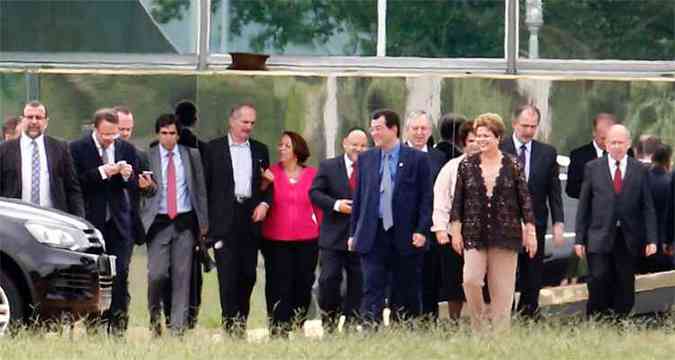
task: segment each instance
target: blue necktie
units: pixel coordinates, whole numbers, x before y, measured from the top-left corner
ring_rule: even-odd
[[[40,205],[40,158],[37,143],[34,139],[31,141],[32,153],[32,163],[31,186],[31,203],[36,205]]]
[[[381,203],[382,207],[381,211],[382,215],[383,227],[385,231],[390,229],[393,225],[392,203],[393,191],[393,186],[391,178],[389,164],[390,154],[385,154],[383,161],[383,170],[381,182],[380,186],[381,198]]]

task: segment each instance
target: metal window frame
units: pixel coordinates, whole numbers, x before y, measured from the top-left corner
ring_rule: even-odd
[[[505,0],[505,11],[504,58],[448,58],[392,57],[386,56],[386,14],[387,0],[378,0],[378,33],[377,56],[364,57],[354,56],[298,56],[274,55],[269,58],[267,64],[269,70],[296,73],[322,73],[369,74],[374,73],[405,74],[426,73],[480,75],[547,75],[552,76],[643,77],[648,76],[666,78],[675,78],[675,61],[603,60],[529,59],[519,57],[519,0]],[[221,71],[231,64],[231,57],[227,54],[210,53],[209,44],[210,38],[211,0],[199,0],[199,7],[197,16],[196,53],[181,55],[172,54],[68,53],[0,52],[0,68],[32,70],[48,68],[79,69],[127,69],[155,71],[178,70]]]

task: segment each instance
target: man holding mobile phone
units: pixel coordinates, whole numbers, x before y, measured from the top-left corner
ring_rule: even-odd
[[[163,114],[156,120],[155,129],[158,135],[159,145],[149,148],[150,171],[144,171],[138,183],[146,200],[141,210],[142,219],[148,246],[148,297],[151,329],[156,336],[161,334],[161,319],[163,298],[167,288],[171,289],[171,298],[170,305],[164,302],[164,306],[170,306],[170,328],[173,334],[182,334],[188,324],[188,312],[190,301],[190,288],[193,253],[192,249],[201,237],[206,236],[208,229],[208,214],[202,162],[199,150],[178,144],[180,125],[173,114]]]

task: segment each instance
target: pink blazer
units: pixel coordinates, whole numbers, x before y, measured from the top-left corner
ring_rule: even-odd
[[[273,192],[273,202],[262,225],[262,234],[265,239],[281,241],[301,241],[316,240],[319,236],[319,226],[322,214],[319,209],[313,206],[309,197],[309,191],[318,169],[311,167],[306,167],[302,170],[297,183],[291,184],[280,163],[271,165],[270,169],[274,175]]]

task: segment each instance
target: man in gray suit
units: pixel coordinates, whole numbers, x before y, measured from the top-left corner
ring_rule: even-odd
[[[180,126],[172,114],[159,115],[155,125],[155,130],[158,135],[158,144],[150,149],[148,155],[152,173],[142,174],[138,184],[146,198],[141,211],[142,223],[147,234],[148,254],[148,303],[150,315],[151,329],[156,336],[161,335],[162,294],[167,282],[172,282],[170,328],[173,333],[180,334],[184,331],[187,319],[191,271],[194,243],[206,235],[208,230],[208,222],[206,192],[201,158],[198,150],[177,144],[180,131]]]
[[[647,174],[648,169],[636,160],[627,155],[631,137],[629,131],[622,125],[613,125],[609,130],[607,138],[607,156],[586,163],[577,212],[575,252],[580,258],[587,256],[590,275],[588,283],[589,296],[587,310],[589,316],[615,316],[622,318],[629,314],[635,302],[634,286],[636,261],[640,256],[651,256],[656,252],[657,230],[655,212]]]

